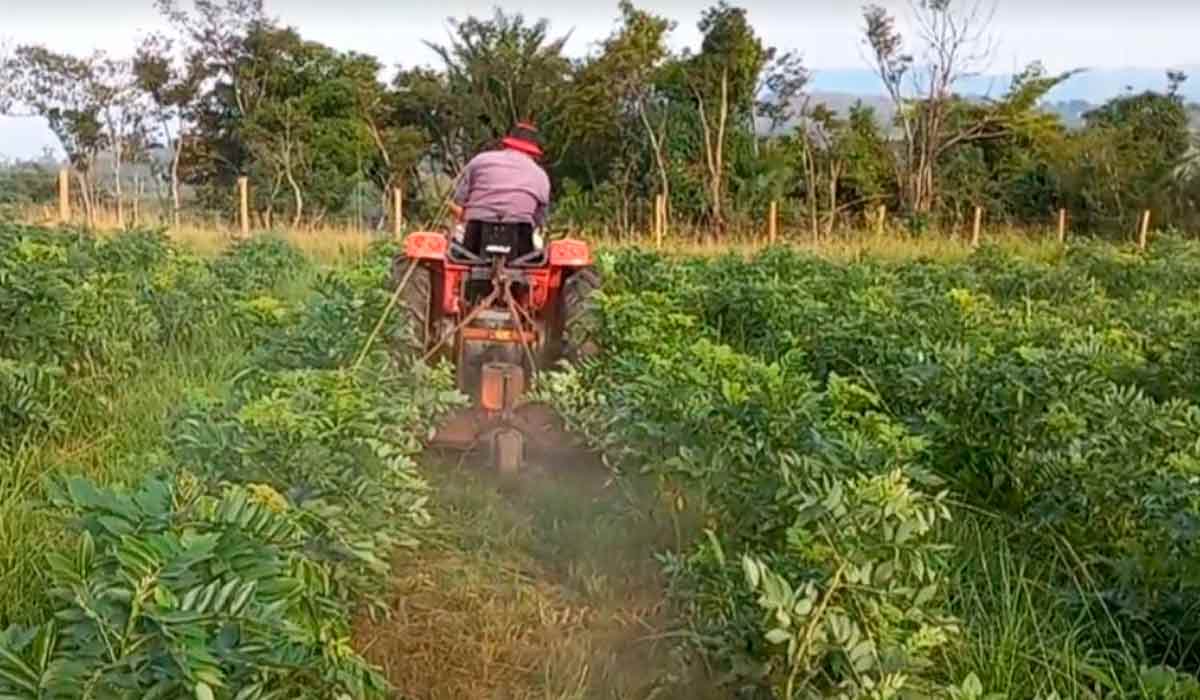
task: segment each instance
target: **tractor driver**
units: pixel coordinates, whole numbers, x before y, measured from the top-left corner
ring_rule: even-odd
[[[477,154],[465,167],[451,200],[450,208],[457,222],[466,224],[463,232],[464,246],[478,255],[484,241],[501,240],[513,241],[512,257],[518,257],[541,247],[536,231],[541,228],[550,197],[550,183],[547,174],[538,163],[543,154],[536,128],[530,124],[522,122],[516,124],[501,141],[501,148]]]

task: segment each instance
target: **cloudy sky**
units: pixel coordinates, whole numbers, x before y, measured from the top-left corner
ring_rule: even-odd
[[[1200,62],[1195,33],[1200,25],[1200,0],[998,0],[992,31],[998,48],[989,70],[1004,73],[1039,58],[1053,71],[1074,67],[1158,67]],[[447,17],[489,13],[496,2],[460,0],[267,0],[269,12],[307,36],[339,48],[371,52],[388,64],[425,64],[433,58],[422,40],[443,40],[447,33]],[[139,36],[164,27],[150,0],[0,0],[0,42],[45,44],[55,49],[83,53],[99,48],[115,54],[127,53]],[[862,68],[860,2],[853,0],[740,0],[765,42],[783,49],[801,49],[809,68]],[[585,53],[614,27],[617,0],[504,0],[504,9],[550,20],[554,34],[572,33],[568,48],[574,54]],[[676,48],[698,44],[697,17],[708,2],[700,0],[661,0],[645,3],[679,23],[672,40]],[[0,119],[0,154],[25,155],[37,152],[47,135],[38,125]],[[881,4],[905,16],[907,0],[882,0]]]

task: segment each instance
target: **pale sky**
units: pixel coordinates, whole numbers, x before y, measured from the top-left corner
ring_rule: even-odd
[[[1200,63],[1196,34],[1200,26],[1200,0],[999,0],[992,29],[998,48],[988,72],[1008,73],[1038,58],[1052,71],[1075,67],[1158,67]],[[495,1],[443,0],[434,3],[400,0],[266,0],[269,13],[300,30],[303,35],[341,49],[352,49],[376,55],[387,65],[431,64],[433,57],[421,40],[445,40],[448,17],[490,14]],[[127,55],[139,36],[164,27],[150,0],[0,0],[0,42],[44,44],[56,50],[84,53],[97,49]],[[864,68],[861,45],[861,1],[740,0],[754,26],[768,45],[802,51],[807,66],[815,69]],[[617,14],[617,0],[507,0],[501,4],[508,11],[520,11],[530,18],[548,18],[555,37],[571,31],[568,52],[581,55],[612,30]],[[713,3],[699,0],[661,0],[636,3],[673,18],[678,25],[671,40],[675,48],[697,45],[699,37],[696,22],[702,9]],[[0,118],[0,154],[29,155],[41,149],[32,142],[46,137],[26,123]],[[907,0],[881,0],[903,19],[907,9]]]

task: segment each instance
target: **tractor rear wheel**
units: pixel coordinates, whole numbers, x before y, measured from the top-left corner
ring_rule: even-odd
[[[398,340],[396,350],[401,356],[418,358],[422,357],[434,341],[432,337],[434,330],[434,274],[429,265],[417,261],[398,301],[403,310],[402,314],[408,323],[410,331]],[[403,281],[411,263],[407,257],[398,256],[393,263],[391,285],[393,291]]]
[[[598,272],[592,267],[584,267],[573,272],[563,283],[561,300],[562,306],[562,357],[573,364],[591,357],[599,353],[599,319],[592,294],[601,287],[601,279]]]

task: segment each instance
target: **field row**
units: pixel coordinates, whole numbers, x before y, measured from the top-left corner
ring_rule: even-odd
[[[185,255],[157,234],[134,233],[103,241],[70,233],[9,226],[0,230],[0,315],[5,325],[0,345],[0,439],[7,448],[0,462],[4,528],[21,535],[4,543],[5,577],[0,624],[16,623],[0,634],[0,696],[27,698],[120,697],[313,698],[381,696],[386,681],[350,647],[350,617],[355,610],[381,607],[391,555],[425,523],[428,489],[413,468],[420,435],[453,395],[447,373],[394,367],[385,348],[403,326],[388,326],[380,343],[355,363],[389,296],[382,286],[388,251],[379,251],[362,266],[319,275],[298,252],[269,238],[243,244],[211,260]],[[55,450],[38,450],[94,428],[136,431],[136,426],[113,425],[111,395],[163,364],[165,355],[225,352],[244,359],[215,391],[172,397],[166,440],[88,471],[46,460]],[[297,303],[286,299],[287,286],[312,279],[312,293]]]
[[[1193,402],[1198,384],[1200,246],[1170,240],[1147,256],[1101,247],[1076,248],[1049,262],[1031,262],[986,249],[960,263],[838,264],[779,250],[757,256],[681,261],[632,250],[605,258],[604,360],[557,381],[548,394],[620,465],[654,474],[710,527],[688,552],[669,564],[699,645],[742,683],[771,685],[779,697],[863,697],[896,692],[973,698],[985,691],[1028,697],[1197,697],[1194,604],[1198,597],[1200,503],[1195,497],[1196,464],[1200,464],[1200,408]]]

